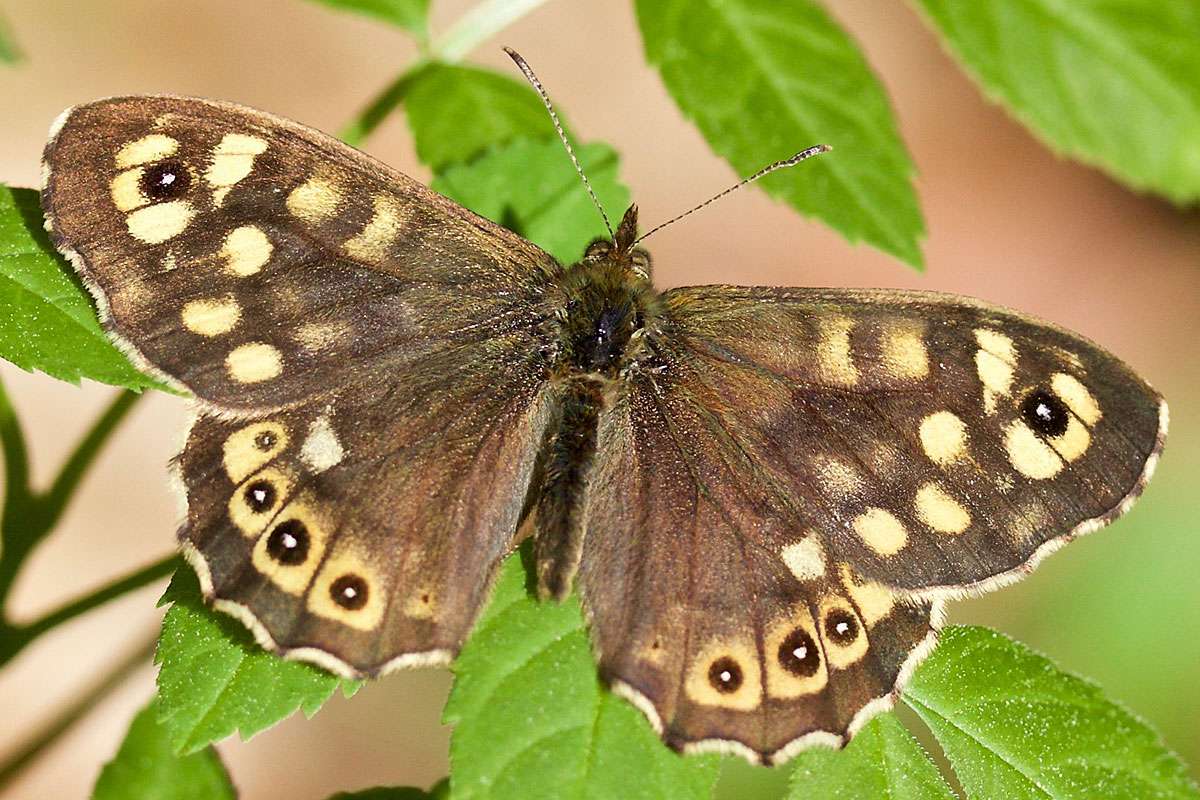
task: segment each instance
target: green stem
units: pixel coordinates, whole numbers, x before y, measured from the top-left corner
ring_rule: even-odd
[[[3,453],[5,474],[5,508],[15,503],[19,505],[29,500],[29,469],[27,447],[21,427],[4,385],[0,381],[0,449]]]
[[[0,765],[0,793],[25,768],[75,724],[82,719],[108,694],[144,665],[153,654],[157,639],[157,630],[99,680],[87,688],[80,696],[34,734]]]
[[[172,554],[72,601],[30,623],[19,626],[4,624],[0,629],[3,635],[0,639],[0,669],[14,658],[18,653],[44,633],[113,599],[173,573],[183,562],[178,555]]]
[[[424,65],[424,62],[417,62],[398,77],[374,98],[369,103],[338,135],[342,140],[353,147],[360,147],[365,140],[401,103]]]

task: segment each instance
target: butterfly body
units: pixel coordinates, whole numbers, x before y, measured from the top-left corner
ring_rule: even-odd
[[[594,242],[576,265],[562,266],[533,244],[322,134],[274,116],[225,103],[171,97],[99,100],[63,115],[46,148],[43,202],[51,235],[95,296],[107,331],[137,362],[194,395],[198,413],[174,468],[188,505],[179,539],[213,605],[247,623],[265,647],[355,677],[453,658],[486,599],[491,578],[530,515],[539,594],[552,599],[579,588],[603,678],[642,710],[669,744],[683,750],[723,749],[775,763],[814,743],[840,745],[895,697],[916,664],[933,646],[944,600],[1016,580],[1054,549],[1124,513],[1149,479],[1166,435],[1166,403],[1124,363],[1082,337],[1020,314],[966,298],[906,291],[705,286],[655,290],[630,208],[611,241]]]

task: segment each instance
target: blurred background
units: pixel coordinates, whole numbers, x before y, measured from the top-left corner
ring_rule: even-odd
[[[1156,727],[1196,773],[1200,758],[1200,530],[1197,479],[1200,469],[1200,215],[1129,191],[1090,168],[1058,159],[976,90],[907,5],[869,0],[826,0],[826,6],[859,42],[887,88],[919,172],[916,182],[928,228],[925,275],[807,220],[749,189],[656,236],[651,247],[660,286],[715,282],[787,285],[908,287],[965,293],[1012,306],[1080,331],[1123,357],[1167,396],[1172,407],[1171,436],[1158,476],[1130,516],[1048,560],[1029,580],[991,596],[951,605],[951,621],[993,625],[1093,681]],[[234,100],[335,132],[416,54],[400,31],[299,0],[168,2],[161,0],[4,0],[3,11],[27,57],[20,66],[0,69],[0,183],[38,186],[40,153],[50,121],[69,105],[109,94],[167,92]],[[629,3],[556,0],[532,13],[474,54],[474,61],[515,73],[499,46],[512,45],[529,59],[580,137],[613,143],[647,226],[725,187],[735,177],[682,116],[645,60]],[[322,798],[337,790],[381,784],[426,786],[446,774],[448,731],[438,720],[450,679],[446,670],[419,670],[367,685],[352,701],[336,696],[310,723],[295,717],[247,743],[231,740],[218,747],[244,797]],[[143,401],[99,461],[58,531],[33,557],[14,594],[12,612],[23,620],[171,551],[177,514],[164,469],[180,438],[184,401],[156,393]],[[156,629],[158,584],[126,597],[38,641],[0,674],[0,753]],[[146,665],[8,789],[7,797],[86,797],[101,765],[113,755],[131,717],[153,692],[153,670]],[[0,371],[28,431],[36,476],[47,478],[115,390],[90,383],[78,388],[0,363]],[[413,155],[403,116],[395,116],[368,142],[368,151],[418,178],[430,177]],[[735,765],[722,786],[727,797],[779,782],[782,774]],[[470,4],[461,0],[434,1],[434,33]]]

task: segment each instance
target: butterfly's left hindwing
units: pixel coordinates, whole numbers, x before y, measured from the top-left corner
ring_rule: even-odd
[[[500,559],[511,547],[549,415],[546,394],[554,260],[537,247],[325,135],[279,118],[229,104],[170,97],[134,97],[97,101],[64,114],[46,147],[43,202],[51,235],[95,294],[106,328],[133,357],[193,393],[201,407],[176,467],[189,507],[180,537],[208,598],[249,625],[264,645],[348,675],[374,674],[399,665],[446,660],[457,650],[480,608]]]

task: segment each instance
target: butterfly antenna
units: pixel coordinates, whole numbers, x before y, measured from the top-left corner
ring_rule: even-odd
[[[548,95],[540,81],[526,60],[514,50],[508,47],[502,48],[516,64],[530,84],[539,95],[547,111],[573,165],[584,185],[588,194],[601,216],[611,239],[615,236],[608,217],[580,164],[568,139]]]
[[[774,162],[764,167],[752,175],[743,179],[736,184],[724,190],[696,206],[656,226],[646,233],[636,239],[633,244],[639,243],[658,231],[698,211],[729,194],[775,171],[794,166],[809,158],[833,150],[830,145],[821,144],[813,146],[799,152],[788,158]]]

